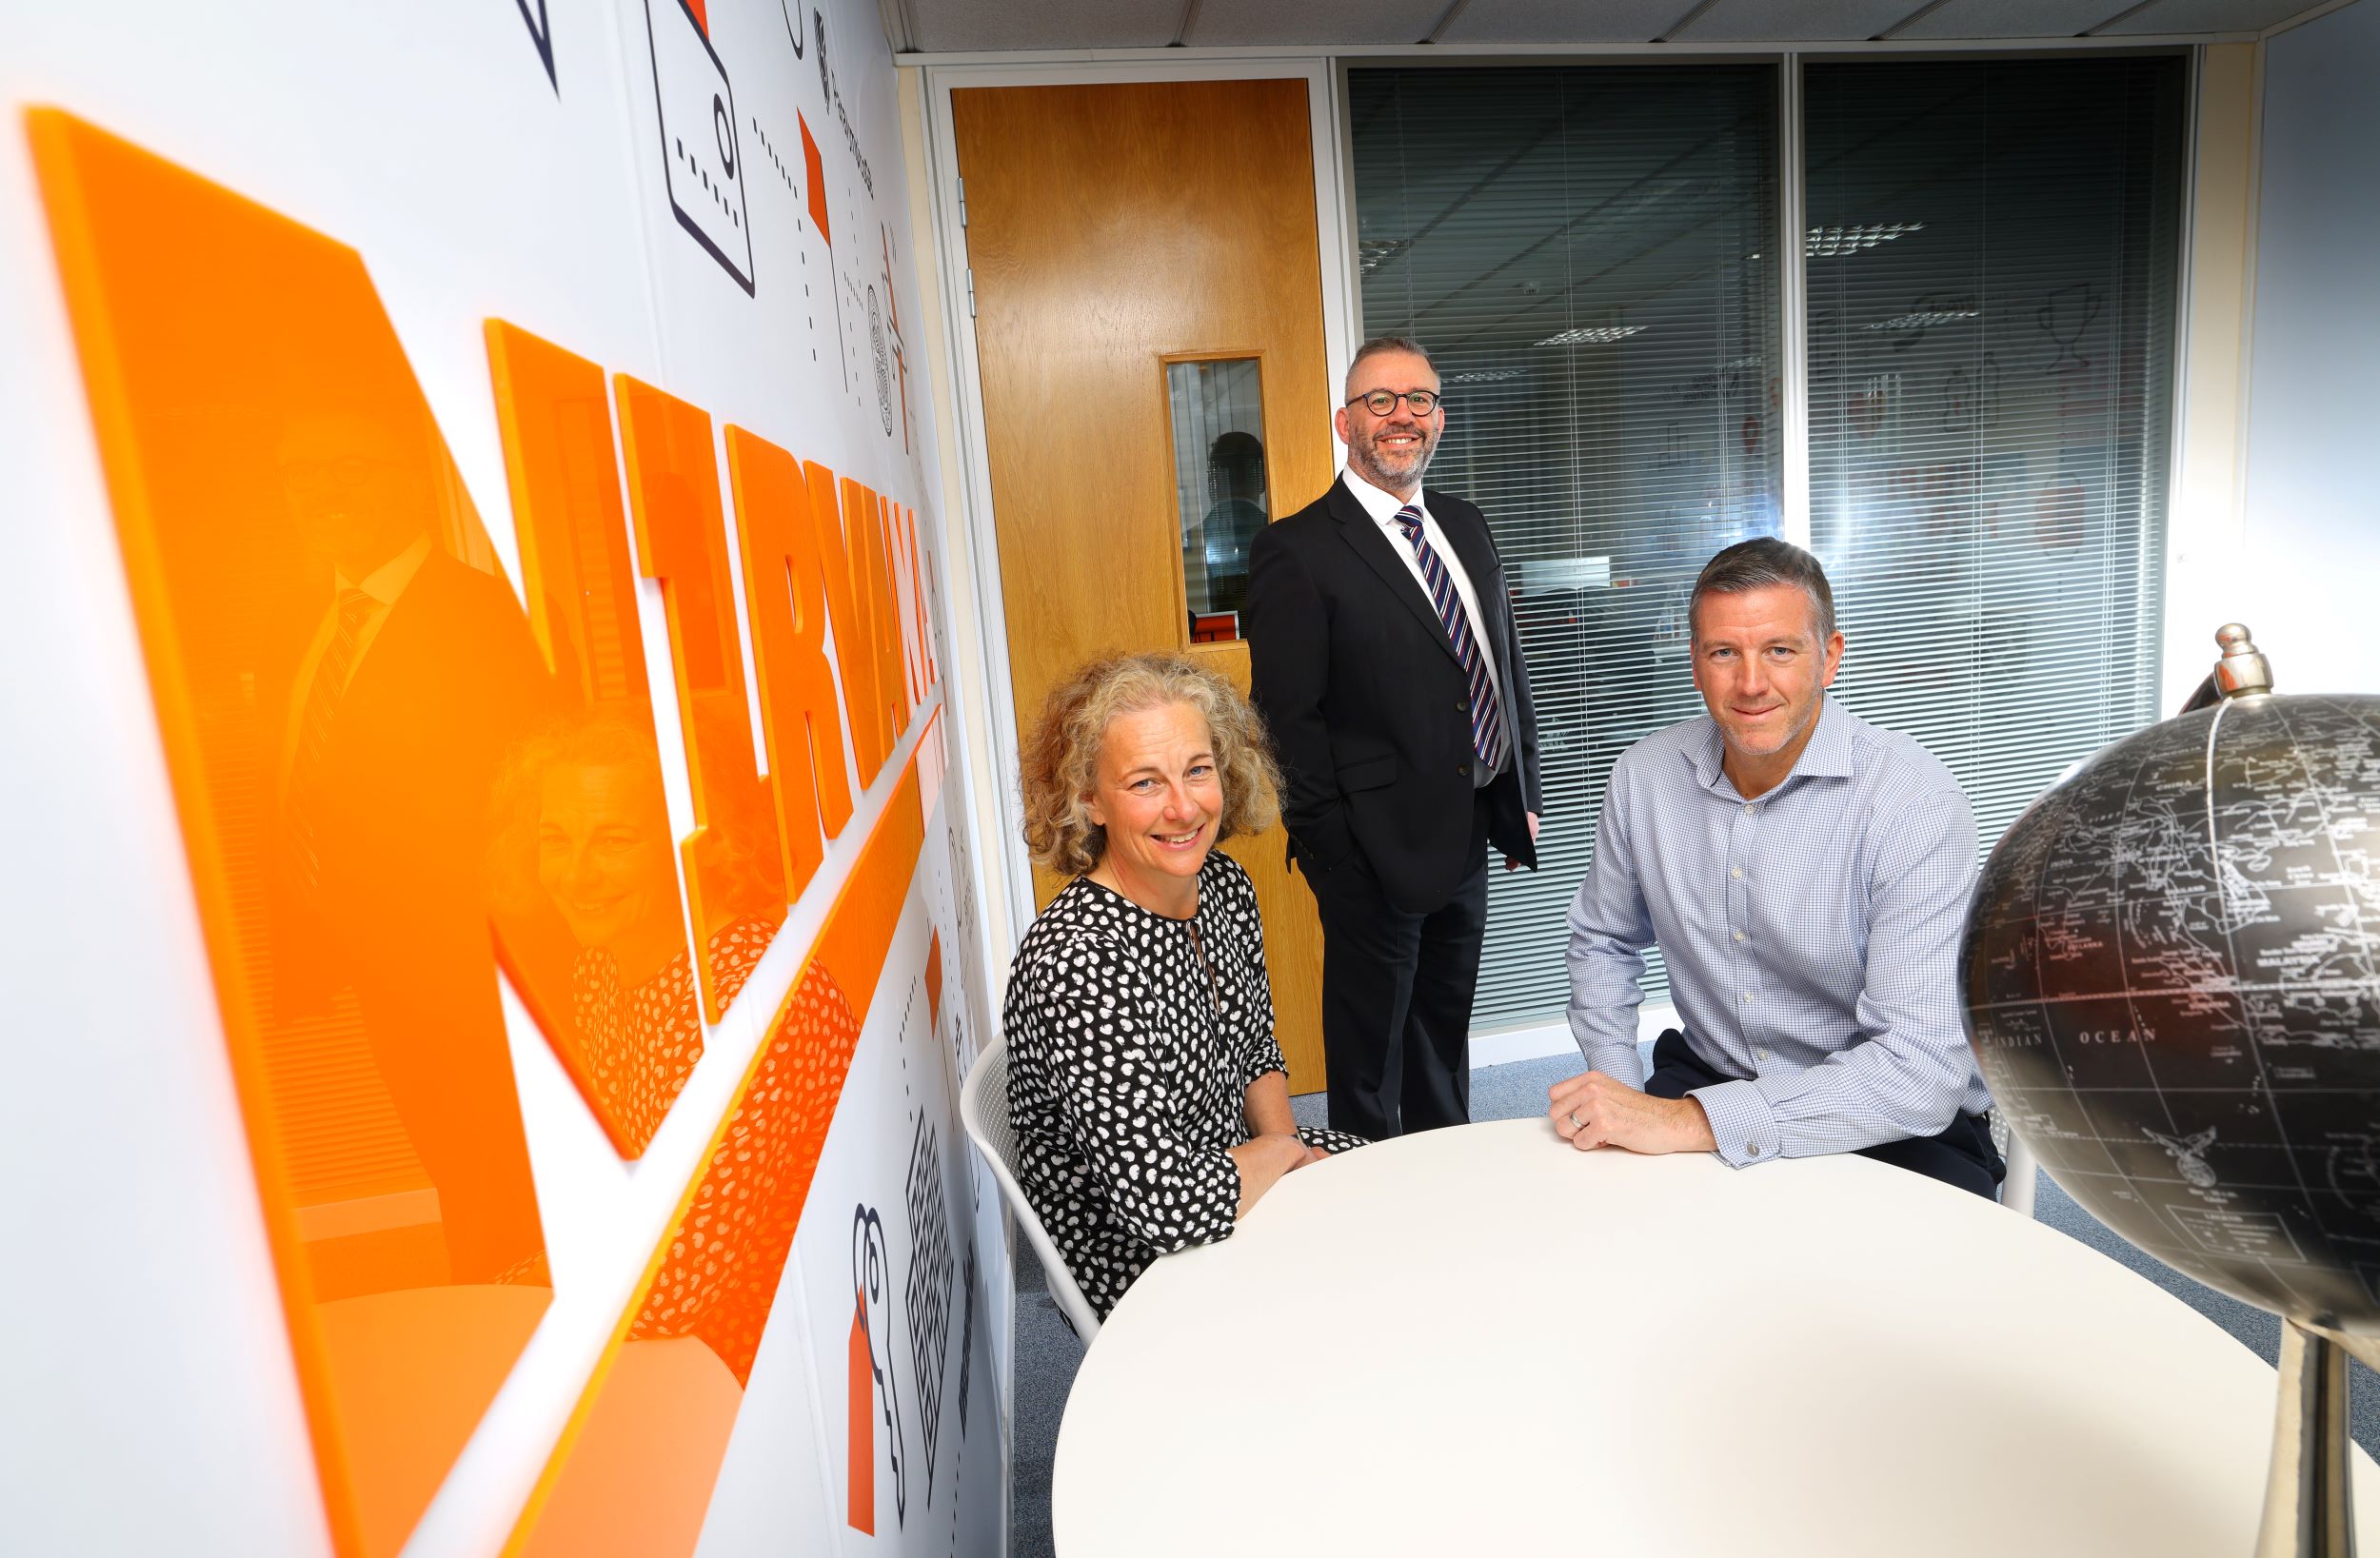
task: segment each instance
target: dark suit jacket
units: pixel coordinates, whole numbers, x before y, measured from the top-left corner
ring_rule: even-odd
[[[438,1189],[448,1256],[455,1282],[487,1282],[540,1252],[542,1239],[491,953],[485,869],[492,782],[509,743],[537,730],[556,698],[524,614],[506,582],[433,551],[395,602],[339,701],[323,759],[315,807],[320,873],[315,901],[286,917],[281,966],[296,973],[309,955],[321,956],[317,978],[353,986],[375,1061],[422,1163]],[[507,947],[516,987],[558,1035],[569,1032],[568,959],[524,959]]]
[[[1469,866],[1473,784],[1468,680],[1435,610],[1390,542],[1340,478],[1316,503],[1267,527],[1250,549],[1250,578],[1242,620],[1250,647],[1253,699],[1267,720],[1286,779],[1285,815],[1295,860],[1311,875],[1326,874],[1359,850],[1390,901],[1407,912],[1427,913],[1448,900]],[[1524,813],[1542,810],[1535,715],[1501,562],[1480,510],[1453,495],[1426,488],[1422,499],[1472,582],[1483,620],[1473,627],[1495,660],[1514,740],[1505,769],[1487,788],[1491,842],[1505,854],[1535,868],[1537,856]]]

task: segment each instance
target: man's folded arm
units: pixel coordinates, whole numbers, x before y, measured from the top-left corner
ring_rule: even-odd
[[[1656,938],[1648,908],[1640,889],[1628,838],[1622,771],[1616,771],[1608,788],[1590,870],[1567,910],[1567,962],[1571,993],[1566,1017],[1588,1068],[1641,1088],[1644,1076],[1636,1043],[1637,1010],[1642,1000],[1643,954]]]

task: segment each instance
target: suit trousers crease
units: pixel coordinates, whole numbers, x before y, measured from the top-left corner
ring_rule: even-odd
[[[1424,912],[1406,911],[1390,902],[1360,849],[1319,878],[1308,873],[1324,936],[1322,1011],[1329,1118],[1332,1128],[1373,1139],[1469,1122],[1469,1028],[1486,922],[1488,807],[1484,791],[1476,792],[1468,867],[1446,901]]]

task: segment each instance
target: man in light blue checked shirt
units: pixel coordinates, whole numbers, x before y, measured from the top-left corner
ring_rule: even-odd
[[[1954,958],[1976,859],[1973,812],[1950,772],[1913,740],[1871,726],[1827,696],[1844,651],[1824,570],[1802,549],[1765,537],[1726,548],[1703,568],[1689,602],[1694,679],[1709,713],[1640,740],[1617,761],[1607,791],[1592,868],[1569,909],[1570,1024],[1590,1070],[1551,1089],[1549,1115],[1577,1149],[1615,1146],[1646,1153],[1710,1151],[1737,1168],[1780,1157],[1854,1151],[1990,1196],[2005,1172],[1982,1117],[1992,1103],[1962,1035]],[[1684,1029],[1662,1034],[1646,1077],[1635,1040],[1644,949],[1659,944]]]

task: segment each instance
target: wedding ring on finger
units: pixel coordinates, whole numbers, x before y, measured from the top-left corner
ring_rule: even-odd
[[[1583,1130],[1584,1122],[1580,1120],[1575,1110],[1568,1112],[1568,1118],[1575,1129]]]

